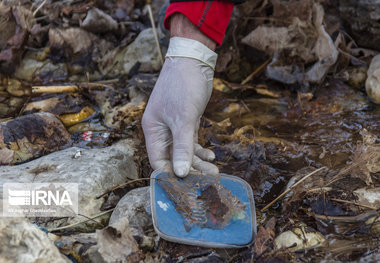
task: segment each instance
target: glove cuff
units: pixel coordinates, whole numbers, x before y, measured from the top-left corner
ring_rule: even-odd
[[[165,57],[181,57],[192,58],[200,61],[204,63],[210,67],[215,71],[215,67],[217,58],[217,54],[200,42],[195,40],[186,38],[178,37],[171,37],[170,40],[169,47],[167,53]]]

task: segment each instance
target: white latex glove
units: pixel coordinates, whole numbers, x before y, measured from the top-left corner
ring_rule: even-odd
[[[184,177],[188,174],[191,167],[208,174],[218,174],[218,168],[209,162],[215,158],[214,153],[210,150],[202,148],[198,143],[198,135],[199,121],[211,96],[215,62],[216,62],[217,54],[198,41],[185,38],[173,37],[170,42],[165,62],[157,82],[153,90],[143,116],[142,123],[150,163],[153,169],[157,169],[172,163],[175,174],[180,177]]]

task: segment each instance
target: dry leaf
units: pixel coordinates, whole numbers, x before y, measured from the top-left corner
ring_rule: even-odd
[[[258,254],[256,255],[261,255],[267,251],[273,249],[274,245],[274,238],[275,236],[274,229],[276,222],[275,218],[273,216],[267,223],[265,227],[261,226],[259,228],[258,234],[257,234],[253,249],[254,253]]]

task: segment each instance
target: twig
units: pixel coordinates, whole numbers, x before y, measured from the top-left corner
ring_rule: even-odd
[[[316,188],[311,188],[307,189],[306,193],[307,192],[308,193],[321,192],[319,191],[328,192],[333,190],[333,188],[331,187],[314,187]]]
[[[241,101],[240,101],[243,106],[247,111],[247,112],[251,113],[252,112],[247,105],[242,99]]]
[[[19,112],[18,117],[19,117],[23,114],[25,109],[31,98],[32,97],[28,97],[26,101],[24,103],[22,107]]]
[[[113,211],[115,209],[113,208],[111,209],[110,209],[94,216],[92,217],[88,217],[88,219],[86,220],[71,224],[66,226],[60,227],[49,229],[47,230],[50,232],[52,232],[67,229],[80,224],[90,221],[96,218],[106,214]]]
[[[150,20],[152,27],[155,40],[157,49],[158,51],[161,63],[162,66],[164,62],[164,61],[159,42],[157,33],[153,16],[153,14],[150,3],[150,0],[147,1],[147,6]]]
[[[102,194],[101,195],[96,197],[96,199],[98,199],[113,191],[124,187],[128,185],[139,181],[150,180],[150,178],[138,178],[123,184],[115,187]]]
[[[375,215],[378,214],[378,211],[376,211],[372,210],[355,216],[330,216],[312,213],[311,215],[318,219],[328,220],[329,221],[331,220],[339,223],[352,223],[363,222]]]
[[[315,174],[323,169],[328,168],[326,167],[322,167],[310,173],[305,176],[300,180],[287,189],[281,194],[266,206],[262,209],[261,208],[261,212],[265,211],[266,210],[272,206],[275,203],[289,192],[294,188],[311,176]]]
[[[98,82],[86,82],[78,83],[78,85],[73,85],[51,86],[33,86],[32,88],[32,92],[35,93],[59,93],[72,92],[76,92],[80,90],[82,88],[92,88],[96,87],[107,88],[115,92],[124,95],[126,94],[116,89],[110,85],[106,84],[109,83],[113,83],[118,81],[118,79],[112,79],[114,80],[109,80]]]
[[[90,88],[88,89],[99,87],[103,88],[107,88],[113,91],[122,95],[125,95],[125,93],[116,89],[113,87],[107,84],[98,82],[93,83],[89,82],[84,82],[79,84],[79,86],[82,88]]]
[[[49,17],[47,16],[43,16],[35,18],[35,21],[38,22],[43,20]]]
[[[101,83],[105,84],[116,83],[120,81],[120,79],[118,78],[114,78],[116,79],[103,80],[97,81],[93,83]]]
[[[69,85],[67,86],[33,86],[32,88],[32,92],[35,93],[59,93],[70,92],[74,92],[79,90],[79,87],[75,85]]]
[[[358,203],[351,201],[344,200],[332,198],[329,200],[343,203],[351,204],[354,205],[359,206],[373,210],[377,210],[378,209],[372,206],[367,205]]]
[[[0,123],[8,121],[13,119],[13,117],[10,117],[6,118],[0,119]]]
[[[33,17],[35,17],[39,10],[44,6],[47,1],[48,0],[44,0],[37,8],[33,13],[33,15],[32,13]]]
[[[267,60],[261,65],[245,79],[240,83],[243,85],[244,85],[249,82],[252,78],[258,74],[269,64],[272,59],[273,58],[270,58]]]

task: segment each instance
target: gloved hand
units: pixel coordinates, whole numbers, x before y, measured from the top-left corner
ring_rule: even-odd
[[[185,38],[175,37],[170,40],[169,47],[161,73],[151,95],[142,119],[142,125],[145,137],[147,150],[151,166],[155,169],[162,167],[172,162],[175,174],[180,177],[185,177],[189,172],[191,166],[199,171],[210,174],[218,174],[218,168],[210,163],[215,157],[214,153],[210,150],[202,148],[198,143],[198,131],[200,118],[203,113],[211,95],[214,70],[217,55],[198,41]]]

